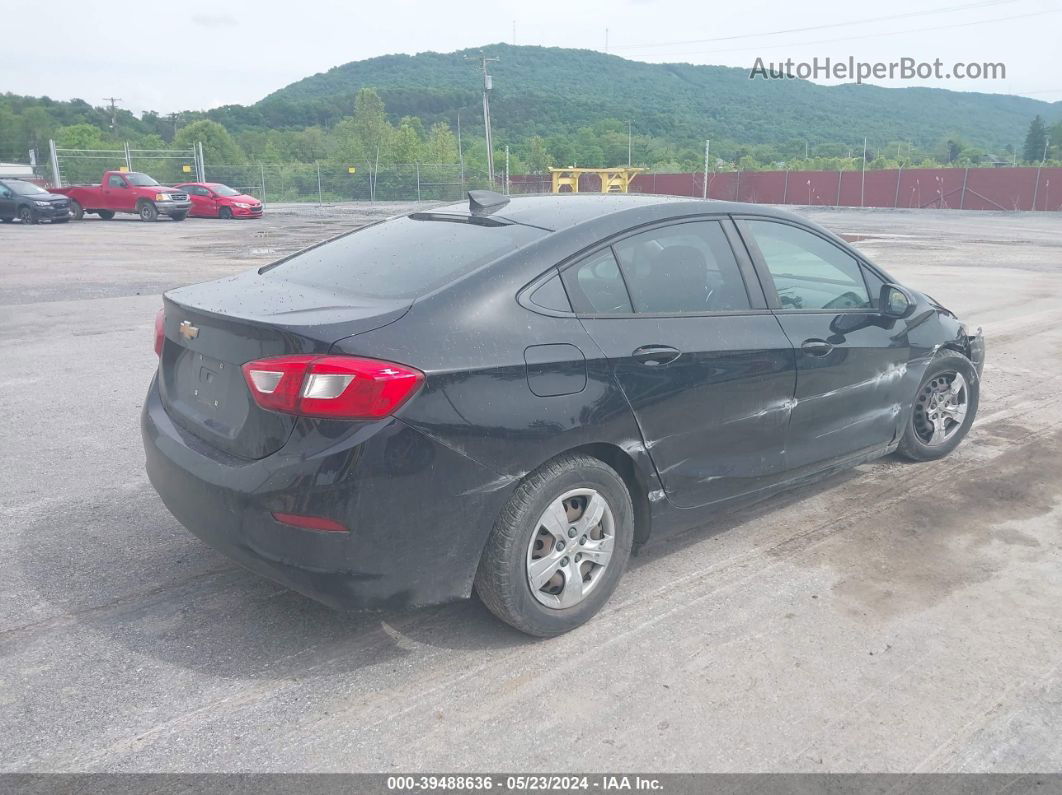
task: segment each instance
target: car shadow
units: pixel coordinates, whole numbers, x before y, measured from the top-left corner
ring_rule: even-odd
[[[180,528],[148,486],[134,491],[120,490],[92,502],[74,501],[52,517],[29,523],[22,535],[19,559],[22,579],[55,608],[50,618],[19,622],[0,633],[0,658],[34,637],[56,630],[85,636],[75,645],[118,644],[135,653],[219,678],[300,679],[354,672],[366,667],[396,663],[414,652],[417,644],[452,650],[513,648],[540,643],[497,620],[477,598],[431,608],[369,612],[339,612],[242,569]],[[641,568],[714,535],[731,532],[752,521],[848,483],[859,474],[852,471],[720,516],[715,521],[643,548],[631,561],[631,568]],[[75,533],[80,543],[73,549],[70,540]],[[67,517],[67,522],[55,522],[56,515]]]

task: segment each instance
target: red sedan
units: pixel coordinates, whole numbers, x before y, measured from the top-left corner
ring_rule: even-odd
[[[236,218],[261,218],[264,209],[260,200],[220,183],[192,182],[174,186],[187,192],[192,204],[189,216],[196,217],[229,219]]]

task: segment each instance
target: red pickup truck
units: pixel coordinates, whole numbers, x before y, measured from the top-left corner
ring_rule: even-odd
[[[155,221],[160,214],[168,216],[175,221],[183,221],[191,208],[191,202],[187,193],[175,188],[163,186],[146,174],[135,172],[105,171],[99,185],[77,185],[51,189],[52,193],[66,195],[70,200],[70,211],[73,218],[78,221],[87,213],[95,213],[105,220],[111,220],[116,213],[135,213],[144,221]]]

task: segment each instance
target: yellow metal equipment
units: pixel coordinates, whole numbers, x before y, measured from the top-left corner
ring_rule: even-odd
[[[599,177],[601,186],[600,193],[627,193],[631,182],[636,175],[647,169],[636,167],[594,168],[551,168],[552,188],[552,193],[560,193],[562,187],[568,186],[574,194],[579,192],[579,182],[582,174],[593,174]]]

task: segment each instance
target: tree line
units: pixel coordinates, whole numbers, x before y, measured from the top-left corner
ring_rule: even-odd
[[[232,122],[231,129],[210,114],[225,120],[227,111],[165,115],[147,112],[138,117],[126,110],[92,106],[82,100],[63,101],[0,94],[0,160],[25,161],[31,148],[44,163],[50,138],[62,149],[120,149],[125,141],[138,150],[185,149],[201,141],[207,164],[316,163],[373,169],[411,163],[456,164],[461,161],[469,173],[485,172],[487,160],[481,118],[463,118],[461,131],[449,120],[426,122],[420,115],[394,115],[374,88],[359,89],[348,114],[331,124],[313,124],[300,128],[262,127]],[[549,166],[610,167],[631,163],[660,173],[698,171],[704,167],[704,144],[678,141],[663,133],[649,134],[631,128],[622,119],[602,118],[568,132],[519,134],[509,130],[496,134],[495,171],[502,172],[508,143],[510,174],[545,174]],[[1038,115],[1030,123],[1024,146],[990,153],[953,135],[928,148],[903,141],[870,142],[866,156],[867,169],[930,167],[975,167],[999,165],[1062,165],[1062,122],[1049,125]],[[710,170],[851,170],[863,167],[863,147],[794,138],[788,141],[745,145],[726,139],[710,143]]]

